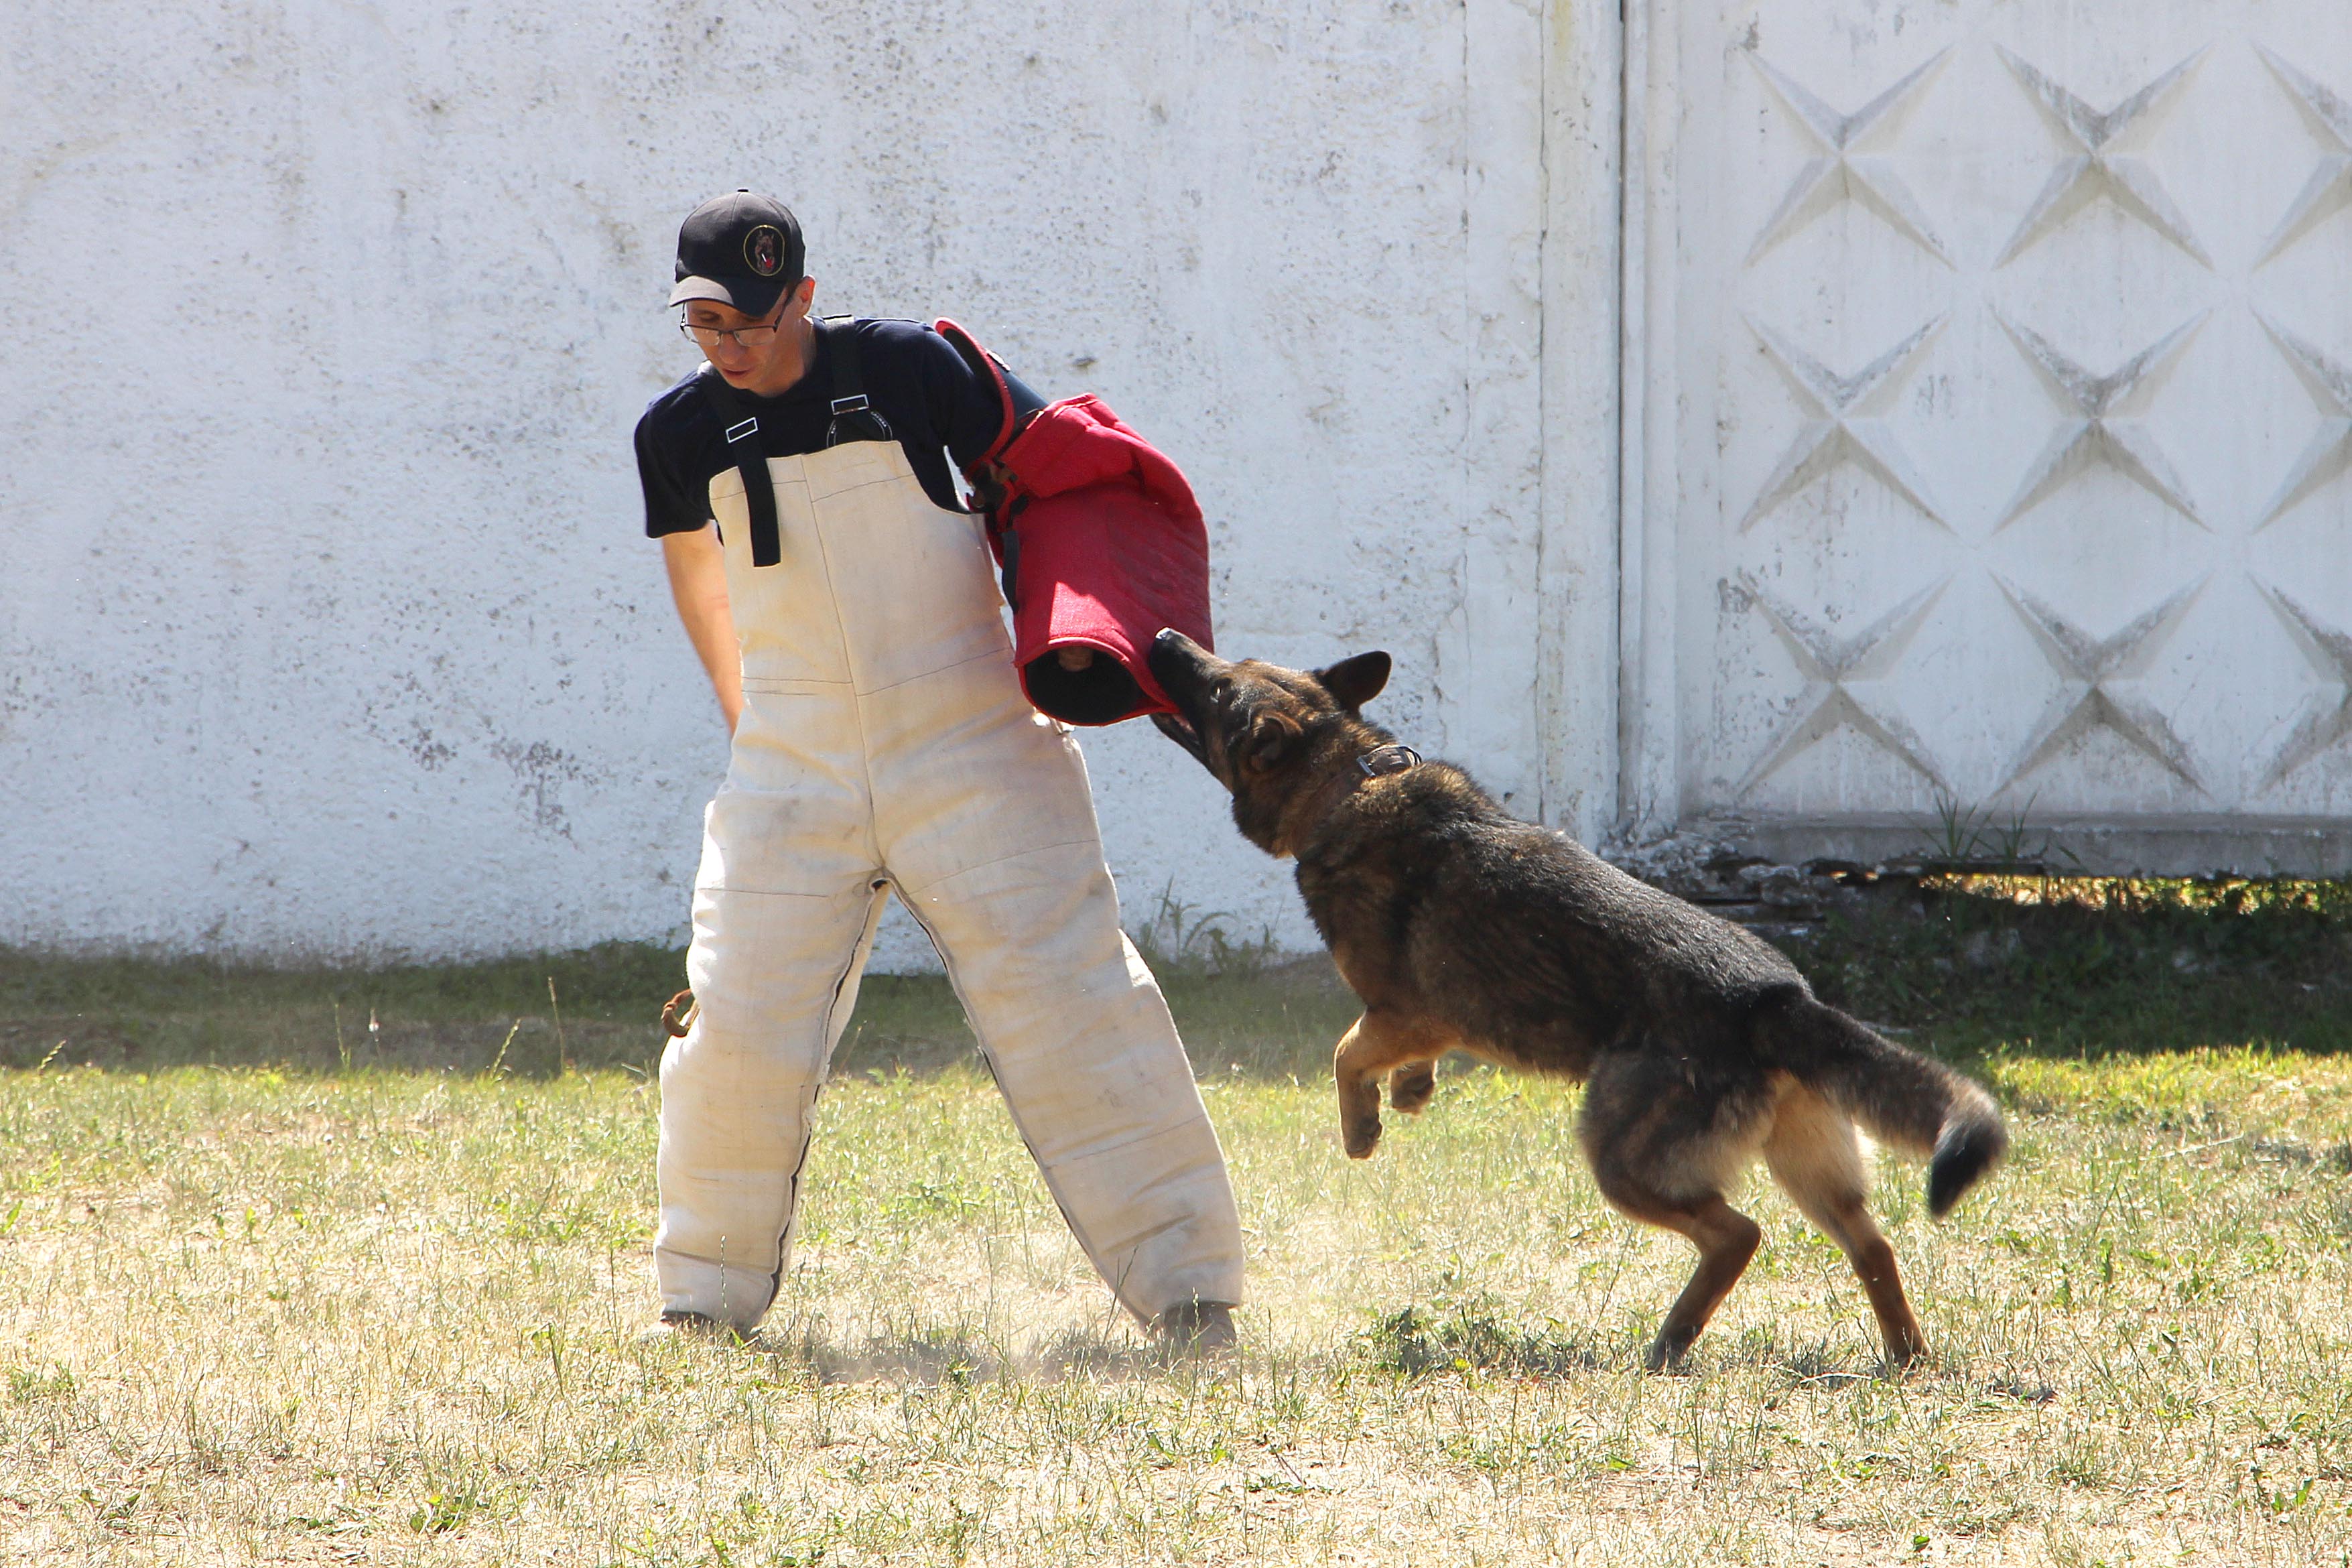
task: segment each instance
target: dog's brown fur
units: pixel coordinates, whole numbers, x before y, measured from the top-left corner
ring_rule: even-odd
[[[1630,1216],[1682,1233],[1699,1248],[1700,1263],[1648,1350],[1652,1369],[1676,1366],[1751,1259],[1761,1231],[1726,1197],[1759,1154],[1800,1209],[1844,1249],[1874,1308],[1891,1364],[1906,1364],[1927,1350],[1887,1242],[1871,1216],[1857,1123],[1883,1141],[1930,1158],[1929,1208],[1939,1216],[2004,1153],[2008,1138],[1983,1089],[1819,1002],[1790,961],[1751,933],[1622,873],[1567,837],[1510,818],[1459,769],[1436,762],[1377,775],[1360,761],[1394,739],[1360,713],[1387,681],[1389,657],[1369,653],[1311,674],[1254,661],[1227,663],[1172,631],[1161,633],[1150,667],[1182,715],[1160,725],[1232,791],[1239,829],[1269,854],[1292,857],[1308,910],[1364,1010],[1334,1055],[1342,1138],[1350,1157],[1369,1157],[1381,1136],[1380,1079],[1385,1074],[1393,1110],[1417,1113],[1433,1095],[1434,1061],[1454,1048],[1510,1067],[1587,1082],[1580,1136],[1604,1197]]]

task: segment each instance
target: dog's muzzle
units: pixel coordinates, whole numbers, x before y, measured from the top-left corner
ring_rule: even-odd
[[[1167,713],[1155,713],[1150,716],[1152,723],[1161,733],[1185,750],[1206,769],[1210,766],[1198,733],[1191,723],[1181,715]]]

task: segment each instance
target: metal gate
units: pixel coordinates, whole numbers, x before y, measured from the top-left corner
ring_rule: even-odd
[[[1704,834],[1779,858],[1904,856],[1972,832],[1980,850],[2066,855],[2093,870],[2352,872],[2352,10],[2340,0],[1706,0],[1628,15],[1620,805],[1628,837]]]

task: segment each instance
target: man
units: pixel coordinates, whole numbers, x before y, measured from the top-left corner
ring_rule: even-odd
[[[893,888],[937,946],[1015,1122],[1078,1240],[1123,1305],[1174,1340],[1230,1344],[1243,1276],[1238,1217],[1219,1148],[1157,984],[1123,934],[1076,744],[1021,697],[982,526],[961,505],[949,466],[978,459],[1005,418],[996,388],[934,331],[905,321],[816,321],[799,224],[779,201],[740,190],[698,206],[680,229],[672,305],[708,362],[650,404],[635,435],[650,535],[660,539],[677,610],[734,736],[730,772],[708,810],[688,963],[693,1022],[663,1059],[656,1268],[667,1324],[751,1330],[772,1304],[786,1266],[813,1108],[850,1011],[887,894]]]

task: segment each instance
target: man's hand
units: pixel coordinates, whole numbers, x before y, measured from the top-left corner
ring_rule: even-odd
[[[1083,646],[1066,646],[1055,649],[1057,662],[1062,669],[1068,672],[1080,672],[1091,667],[1095,658],[1095,649]]]

